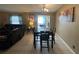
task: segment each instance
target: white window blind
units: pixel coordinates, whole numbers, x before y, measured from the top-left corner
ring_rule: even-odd
[[[22,24],[22,17],[20,16],[11,16],[10,19],[10,23],[13,24]]]

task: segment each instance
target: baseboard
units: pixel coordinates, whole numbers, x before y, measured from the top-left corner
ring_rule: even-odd
[[[63,43],[65,47],[66,45],[66,47],[72,54],[76,54],[69,46],[57,33],[54,35],[61,40]]]

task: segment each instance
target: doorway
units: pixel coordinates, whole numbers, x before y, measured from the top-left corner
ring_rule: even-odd
[[[37,30],[38,32],[43,31],[50,31],[50,16],[46,15],[38,15],[37,18]]]

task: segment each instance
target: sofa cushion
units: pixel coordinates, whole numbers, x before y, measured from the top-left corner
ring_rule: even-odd
[[[19,29],[20,28],[15,28],[11,31],[15,31]]]

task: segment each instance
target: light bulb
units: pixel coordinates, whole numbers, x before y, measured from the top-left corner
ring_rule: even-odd
[[[48,12],[48,9],[46,8],[43,9],[45,10],[43,11]]]

